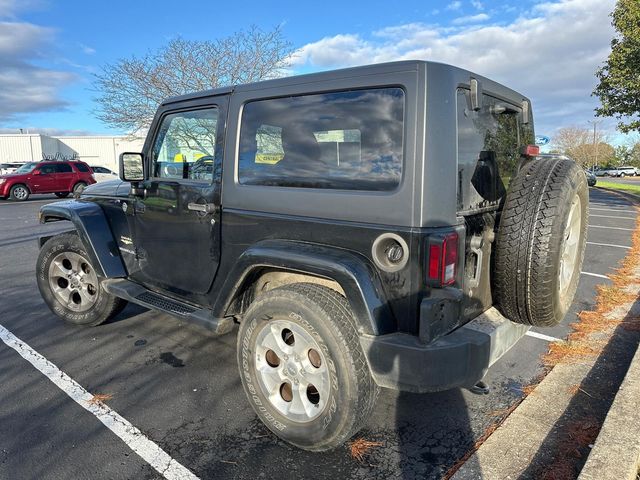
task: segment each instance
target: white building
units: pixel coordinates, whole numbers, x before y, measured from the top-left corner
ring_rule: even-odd
[[[118,171],[118,159],[121,152],[141,152],[144,140],[140,138],[123,136],[50,136],[39,134],[0,134],[0,163],[38,161],[48,159],[70,160],[77,159],[85,162],[91,166],[104,166],[114,171]]]

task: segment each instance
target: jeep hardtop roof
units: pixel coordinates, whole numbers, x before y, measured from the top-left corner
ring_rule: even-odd
[[[509,99],[517,98],[528,101],[529,99],[516,91],[487,78],[467,70],[444,63],[420,60],[406,60],[360,66],[321,72],[285,77],[238,85],[228,86],[171,97],[162,102],[162,106],[174,103],[236,92],[247,92],[261,89],[283,87],[308,83],[313,83],[366,75],[375,75],[403,71],[418,71],[422,69],[444,81],[448,80],[465,78],[467,84],[469,76],[475,78],[482,82],[492,92]]]

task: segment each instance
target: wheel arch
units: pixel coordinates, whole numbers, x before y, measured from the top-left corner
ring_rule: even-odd
[[[33,192],[32,190],[26,182],[17,181],[9,186],[8,188],[9,192],[15,187],[18,186],[23,186],[28,190],[29,194],[33,194]]]
[[[108,278],[126,277],[127,273],[123,262],[121,258],[118,246],[114,238],[103,210],[99,205],[89,202],[65,201],[46,205],[40,208],[39,217],[40,223],[46,223],[64,220],[72,222],[79,237],[86,249],[92,263],[101,276]],[[44,237],[39,241],[41,246],[51,237]]]
[[[267,291],[282,285],[304,282],[323,285],[345,296],[351,306],[360,334],[379,335],[394,331],[395,323],[384,298],[383,290],[375,270],[365,258],[355,253],[329,247],[299,242],[268,240],[249,247],[237,260],[231,274],[227,277],[218,298],[217,306],[221,311],[221,316],[241,316],[260,291]]]

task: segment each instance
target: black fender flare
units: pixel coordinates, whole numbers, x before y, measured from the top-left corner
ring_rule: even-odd
[[[63,220],[67,220],[72,222],[90,257],[92,264],[100,276],[108,278],[127,277],[127,271],[121,258],[118,246],[114,238],[103,210],[100,206],[94,203],[74,200],[46,204],[40,208],[39,217],[40,223],[46,223]]]
[[[384,293],[377,272],[373,266],[365,257],[350,251],[319,245],[287,240],[265,240],[248,247],[237,260],[219,292],[215,310],[219,310],[222,316],[226,313],[239,290],[253,273],[264,268],[275,268],[293,272],[314,275],[336,281],[343,289],[352,308],[360,334],[381,335],[395,330],[395,321],[386,302]]]

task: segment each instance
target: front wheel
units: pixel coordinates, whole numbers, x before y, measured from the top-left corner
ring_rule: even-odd
[[[30,197],[30,193],[28,189],[25,185],[19,184],[13,186],[10,190],[10,194],[9,196],[12,200],[17,201],[25,201]]]
[[[618,176],[622,178],[625,177],[625,173],[622,173]]]
[[[306,450],[315,451],[329,450],[343,443],[359,430],[372,411],[379,390],[371,377],[365,357],[359,342],[353,315],[345,298],[327,287],[305,283],[298,283],[274,289],[258,297],[246,312],[238,333],[238,361],[242,383],[253,409],[266,426],[282,439]]]
[[[38,287],[43,298],[48,307],[57,315],[64,320],[72,324],[96,326],[115,316],[126,306],[127,302],[109,294],[102,288],[101,281],[89,259],[85,248],[77,235],[73,234],[62,234],[53,237],[44,244],[38,256],[36,270]]]

